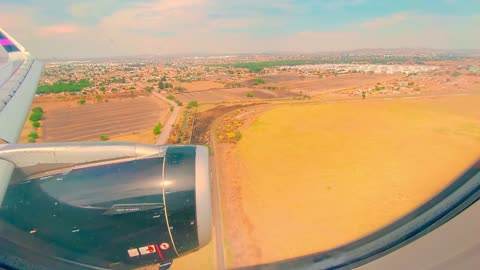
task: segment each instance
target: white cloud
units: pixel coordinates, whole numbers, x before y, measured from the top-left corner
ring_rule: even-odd
[[[398,23],[404,21],[408,19],[408,15],[405,13],[398,13],[386,17],[382,17],[373,19],[361,24],[360,25],[361,28],[371,29],[375,29]]]

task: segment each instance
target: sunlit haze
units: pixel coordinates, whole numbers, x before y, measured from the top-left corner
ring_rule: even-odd
[[[88,1],[19,0],[15,1],[0,0],[0,24],[38,58],[66,57],[71,58],[132,55],[211,54],[278,52],[313,52],[346,50],[362,48],[381,48],[420,47],[452,49],[477,49],[480,41],[478,30],[480,23],[480,1],[456,0],[420,1],[332,0],[309,1],[287,0],[268,0],[264,1],[244,0],[235,1],[183,0],[125,1],[120,0]]]

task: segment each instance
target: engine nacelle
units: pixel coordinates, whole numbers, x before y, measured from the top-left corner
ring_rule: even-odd
[[[53,260],[66,268],[81,267],[129,268],[147,264],[168,262],[178,257],[198,249],[207,244],[211,238],[211,206],[208,159],[208,149],[203,146],[163,146],[161,154],[111,162],[107,161],[79,166],[75,166],[68,170],[59,170],[55,173],[11,182],[5,195],[0,213],[0,237],[8,237],[10,253],[28,256],[25,261],[36,262],[42,266],[42,260]]]

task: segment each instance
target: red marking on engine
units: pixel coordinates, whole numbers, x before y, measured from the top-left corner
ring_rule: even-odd
[[[165,259],[162,254],[158,244],[155,244],[156,248],[158,254],[160,259],[164,261],[165,261]]]

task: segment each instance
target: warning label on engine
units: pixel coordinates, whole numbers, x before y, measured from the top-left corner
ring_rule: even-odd
[[[156,250],[154,245],[150,245],[148,246],[140,247],[139,250],[141,255],[145,255],[150,254],[155,252]]]
[[[138,249],[134,248],[136,249],[129,249],[128,251],[128,255],[131,257],[135,257],[140,255]]]

